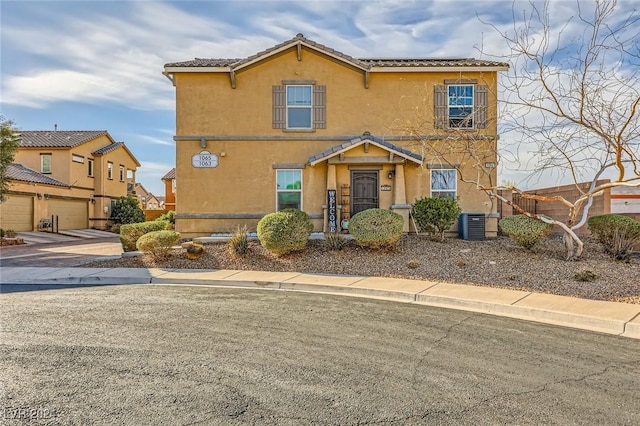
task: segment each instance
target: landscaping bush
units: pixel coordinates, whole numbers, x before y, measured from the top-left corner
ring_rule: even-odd
[[[180,238],[180,233],[170,230],[160,230],[147,233],[143,235],[137,240],[136,245],[137,249],[147,254],[150,254],[155,259],[162,259],[167,257],[172,247]]]
[[[230,253],[234,256],[240,256],[246,254],[249,248],[248,238],[247,233],[248,233],[248,229],[246,225],[242,226],[237,226],[236,230],[229,240],[228,243]]]
[[[417,199],[412,208],[411,213],[417,225],[419,232],[427,232],[442,242],[445,238],[445,233],[454,223],[462,211],[458,204],[456,199],[448,198],[435,197],[433,198],[425,198]]]
[[[137,201],[134,197],[129,196],[127,197],[121,197],[115,201],[111,215],[111,219],[118,223],[123,224],[140,223],[145,221],[145,216]]]
[[[549,236],[553,229],[553,225],[529,217],[525,215],[515,215],[503,218],[499,221],[499,225],[503,232],[509,236],[516,244],[530,250],[537,244]]]
[[[403,218],[398,214],[389,210],[381,209],[370,209],[358,213],[349,220],[348,230],[358,245],[365,247],[376,249],[392,249],[396,247],[402,236],[403,232]]]
[[[12,229],[7,229],[4,233],[7,238],[15,238],[16,236],[16,232]]]
[[[136,244],[139,238],[145,234],[155,231],[166,230],[169,228],[170,224],[165,221],[151,221],[139,223],[121,225],[120,230],[120,239],[124,252],[136,251]]]
[[[347,238],[341,234],[337,233],[326,233],[325,236],[324,245],[326,249],[333,251],[341,250],[348,242]]]
[[[634,246],[640,246],[640,222],[624,215],[614,214],[607,214],[591,217],[588,221],[588,225],[589,229],[597,240],[604,246],[605,252],[615,259],[625,261],[629,261]]]
[[[173,225],[175,225],[175,211],[171,210],[170,210],[160,216],[155,220],[160,221],[166,221],[172,224]]]
[[[271,213],[263,217],[259,222],[257,228],[258,238],[263,247],[277,255],[282,255],[290,252],[302,250],[306,247],[309,237],[313,229],[313,225],[308,214],[299,210],[293,209],[286,209],[275,213]]]
[[[0,229],[0,238],[4,238],[5,234],[5,230],[1,228]]]

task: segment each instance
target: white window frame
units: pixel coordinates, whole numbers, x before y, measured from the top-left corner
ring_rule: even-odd
[[[72,161],[78,163],[84,163],[84,157],[79,155],[73,154],[72,155]]]
[[[476,128],[475,112],[475,85],[471,84],[452,84],[447,86],[446,99],[447,97],[447,128],[454,129],[472,130]],[[454,88],[455,87],[471,87],[471,105],[463,104],[461,105],[451,104],[450,88]],[[451,108],[471,108],[471,113],[464,117],[466,118],[460,122],[465,125],[452,126],[451,123],[452,118],[451,113]],[[463,99],[468,98],[464,95]]]
[[[113,178],[113,162],[107,162],[107,179],[112,180]]]
[[[457,199],[457,184],[458,178],[456,169],[447,169],[440,168],[436,169],[431,169],[430,178],[430,197],[442,197],[443,193],[449,194],[453,194],[453,199]],[[445,189],[434,188],[434,182],[436,181],[434,178],[434,173],[441,173],[444,172],[450,172],[454,175],[453,184],[453,189],[449,188]]]
[[[44,154],[40,154],[41,164],[41,173],[46,174],[51,174],[52,172],[52,154],[48,153]],[[45,170],[45,158],[48,159],[48,170]]]
[[[303,210],[303,186],[304,188],[303,179],[303,169],[276,169],[276,196],[275,203],[276,211],[280,211],[279,201],[278,196],[281,193],[300,193],[300,201],[299,210]],[[280,172],[298,172],[300,175],[300,189],[289,189],[285,188],[281,189],[278,188],[278,176]]]
[[[313,98],[314,94],[312,85],[285,85],[285,117],[286,123],[285,125],[287,129],[293,129],[309,130],[313,129]],[[309,127],[292,127],[289,122],[289,113],[290,109],[307,109],[309,112]],[[298,88],[296,87],[304,88],[308,88],[309,92],[309,105],[289,105],[289,88]]]
[[[125,172],[126,170],[124,165],[119,165],[119,177],[120,182],[124,182],[125,180],[126,173]]]
[[[87,161],[87,175],[90,177],[94,177],[94,160],[90,158],[88,158]]]

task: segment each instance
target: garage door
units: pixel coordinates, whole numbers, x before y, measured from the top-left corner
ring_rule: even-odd
[[[51,199],[48,202],[48,206],[49,216],[58,216],[58,230],[75,229],[84,229],[88,228],[88,202],[80,200]]]
[[[0,227],[6,230],[9,229],[16,231],[33,231],[33,197],[27,196],[7,195],[6,201],[0,203]]]

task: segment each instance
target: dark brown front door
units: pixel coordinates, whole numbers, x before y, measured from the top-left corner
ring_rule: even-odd
[[[351,177],[352,181],[351,185],[352,189],[351,200],[351,216],[365,210],[379,207],[378,190],[378,171],[352,171]]]

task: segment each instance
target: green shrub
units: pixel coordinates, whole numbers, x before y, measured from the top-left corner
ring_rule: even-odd
[[[236,229],[236,230],[229,240],[228,245],[230,253],[234,256],[240,256],[246,254],[249,248],[248,235],[247,237],[248,230],[247,225],[239,226]]]
[[[425,198],[417,199],[412,208],[411,213],[417,225],[419,232],[427,232],[442,242],[445,238],[445,233],[454,223],[462,211],[458,204],[456,199],[448,198],[435,197],[433,198]]]
[[[124,252],[136,251],[136,243],[141,236],[150,232],[164,230],[168,229],[170,225],[168,222],[162,221],[151,221],[139,223],[121,225],[120,230],[120,239]]]
[[[325,235],[324,244],[325,248],[333,251],[340,250],[348,243],[347,239],[344,235],[337,233],[326,233]]]
[[[171,210],[170,210],[160,216],[155,220],[160,221],[166,221],[172,224],[173,225],[175,225],[175,211]]]
[[[597,279],[597,275],[591,271],[589,270],[585,270],[577,272],[574,274],[574,278],[576,281],[585,282],[591,282],[596,280]]]
[[[313,229],[313,225],[308,214],[299,210],[293,209],[286,209],[275,213],[271,213],[263,217],[258,223],[257,230],[258,238],[263,247],[277,255],[282,255],[290,252],[302,250],[306,247],[309,237]]]
[[[145,216],[137,201],[134,197],[129,196],[127,197],[121,197],[115,201],[111,216],[111,220],[121,224],[141,223],[145,221]]]
[[[5,230],[1,228],[0,229],[0,238],[4,238],[5,236]]]
[[[529,217],[525,215],[515,215],[503,218],[499,221],[499,225],[503,232],[509,236],[516,244],[530,250],[537,244],[549,236],[553,229],[553,225]]]
[[[624,215],[614,214],[607,214],[591,217],[588,221],[588,225],[589,229],[598,241],[603,245],[606,252],[612,257],[617,260],[629,261],[634,245],[640,245],[640,222]]]
[[[14,238],[16,237],[16,233],[15,230],[11,229],[8,229],[4,231],[5,236],[8,238]]]
[[[155,259],[161,259],[167,257],[172,247],[180,238],[180,233],[170,230],[159,230],[150,232],[143,235],[137,240],[136,245],[137,249],[147,254],[150,254]]]
[[[392,249],[396,247],[402,236],[403,232],[403,218],[398,214],[389,210],[381,209],[369,209],[358,213],[349,220],[348,230],[358,245],[375,249]]]

